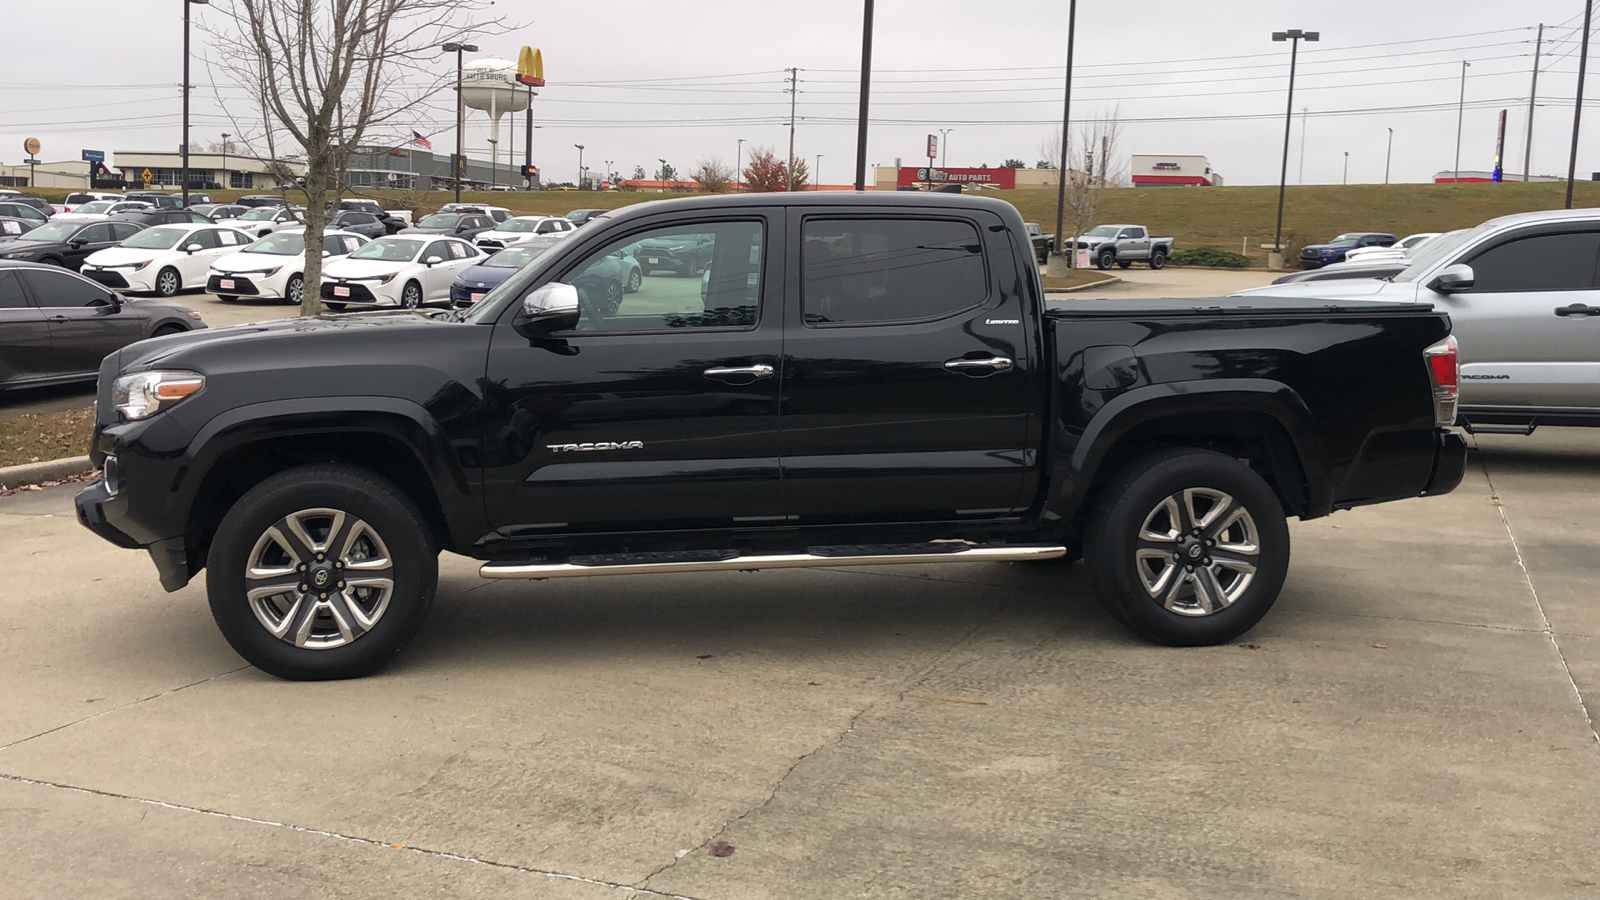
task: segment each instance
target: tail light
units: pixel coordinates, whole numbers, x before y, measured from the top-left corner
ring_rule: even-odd
[[[1458,345],[1453,335],[1445,340],[1427,348],[1424,352],[1433,386],[1433,396],[1436,427],[1449,427],[1455,423],[1459,401],[1459,368]]]

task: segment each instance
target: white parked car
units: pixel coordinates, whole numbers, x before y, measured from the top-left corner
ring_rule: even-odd
[[[480,233],[474,240],[479,247],[491,253],[538,236],[562,237],[576,230],[576,226],[563,217],[517,216],[497,225],[493,230]]]
[[[55,206],[56,212],[75,212],[81,205],[100,200],[122,200],[123,196],[117,193],[92,191],[76,192],[68,194],[62,204]]]
[[[244,297],[281,299],[294,304],[300,304],[304,292],[303,265],[305,245],[303,229],[279,231],[257,240],[240,251],[215,260],[207,272],[206,291],[226,301]],[[323,237],[323,255],[325,260],[347,256],[369,241],[366,237],[351,232],[329,231]]]
[[[414,308],[433,303],[449,304],[451,285],[458,273],[480,261],[485,255],[467,241],[451,237],[419,235],[397,235],[372,241],[344,258],[332,261],[323,270],[320,297],[329,309],[340,310],[351,304]]]
[[[144,201],[112,200],[97,200],[77,206],[72,212],[62,212],[54,214],[50,218],[55,221],[100,221],[107,220],[117,213],[154,208],[153,204]]]
[[[1408,236],[1387,247],[1378,246],[1360,247],[1347,251],[1344,262],[1358,262],[1366,264],[1410,258],[1420,246],[1441,233],[1416,233]]]
[[[140,231],[118,245],[90,254],[84,261],[80,270],[85,276],[115,289],[131,292],[146,292],[169,298],[183,290],[204,286],[209,266],[219,258],[239,251],[251,242],[251,238],[238,230],[210,225],[187,224],[157,226]]]
[[[301,209],[272,206],[252,207],[237,218],[218,220],[218,225],[239,230],[258,238],[288,226],[304,224]]]

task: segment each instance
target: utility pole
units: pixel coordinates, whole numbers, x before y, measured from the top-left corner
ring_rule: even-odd
[[[581,191],[586,189],[584,180],[583,159],[583,153],[586,145],[581,144],[574,144],[575,148],[579,150],[578,159],[578,189]]]
[[[1538,27],[1530,93],[1525,150],[1523,181],[1528,182],[1531,171],[1531,153],[1537,84],[1542,46],[1542,35],[1544,26],[1541,22]]]
[[[1388,131],[1388,144],[1386,152],[1385,175],[1384,182],[1386,185],[1390,183],[1390,162],[1392,157],[1393,127],[1387,129]]]
[[[743,190],[741,161],[742,163],[742,145],[748,139],[738,139],[736,150],[736,163],[735,168],[736,186],[739,190]]]
[[[1066,188],[1069,158],[1071,89],[1075,35],[1076,0],[1069,0],[1067,42],[1062,127],[1062,142],[1058,182],[1057,212],[1055,234],[1055,254],[1051,268],[1056,270],[1072,267],[1076,256],[1076,235],[1073,236],[1073,247],[1067,251],[1064,219]]]
[[[791,94],[790,136],[788,156],[786,160],[786,169],[787,179],[786,190],[792,192],[794,188],[793,166],[794,162],[795,126],[795,118],[798,89],[797,67],[788,68],[790,86],[788,90]]]
[[[866,155],[868,133],[872,40],[874,17],[874,0],[864,0],[863,37],[860,85],[856,163],[854,189],[859,192],[865,190]]]
[[[1470,62],[1463,60],[1462,65],[1460,96],[1458,103],[1458,132],[1457,136],[1454,169],[1452,175],[1452,182],[1455,187],[1459,187],[1460,179],[1460,153],[1462,130],[1462,125],[1464,113],[1464,95],[1467,72]]]
[[[1302,129],[1297,180],[1297,184],[1304,184],[1304,170],[1306,139],[1306,132],[1308,111],[1308,107],[1302,106]]]
[[[1592,0],[1586,0],[1577,83],[1576,97],[1565,199],[1565,209],[1571,209],[1572,205],[1577,151],[1578,147],[1585,78],[1592,20]]]
[[[228,176],[228,140],[231,136],[231,133],[222,133],[222,150],[223,162],[222,179],[221,188],[226,189],[231,186],[231,180]]]
[[[821,190],[820,165],[824,154],[818,153],[816,156],[816,162],[812,173],[813,190]]]
[[[939,131],[941,135],[941,146],[940,151],[941,155],[939,165],[941,169],[947,168],[948,140],[948,136],[954,129],[940,128]]]
[[[1348,173],[1349,151],[1343,151],[1344,160],[1343,169],[1342,184],[1348,184]]]
[[[1296,28],[1285,31],[1272,33],[1271,39],[1275,42],[1291,42],[1291,64],[1286,112],[1285,135],[1280,176],[1280,191],[1278,201],[1277,218],[1272,253],[1280,267],[1284,264],[1281,237],[1288,157],[1292,123],[1293,92],[1297,60],[1298,45],[1301,40],[1316,42],[1320,40],[1320,32],[1307,32]]]

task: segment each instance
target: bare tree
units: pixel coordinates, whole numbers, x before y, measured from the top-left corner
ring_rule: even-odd
[[[700,159],[695,170],[690,173],[690,177],[699,184],[702,190],[711,193],[727,192],[733,182],[734,170],[717,156]]]
[[[454,81],[425,64],[443,43],[502,28],[502,19],[484,16],[490,0],[224,0],[215,6],[220,14],[207,29],[211,36],[210,61],[251,93],[258,122],[235,122],[239,142],[267,160],[279,160],[278,146],[293,146],[305,165],[304,179],[287,181],[304,196],[306,213],[302,316],[318,312],[322,237],[329,213],[345,192],[346,171],[352,154],[387,137],[391,146],[407,142],[410,128],[401,119]]]
[[[1081,125],[1068,151],[1069,169],[1063,176],[1066,184],[1065,197],[1065,232],[1071,237],[1071,242],[1064,242],[1061,235],[1056,236],[1057,245],[1067,250],[1064,255],[1069,267],[1075,265],[1076,238],[1093,225],[1105,188],[1122,185],[1127,178],[1128,166],[1122,159],[1119,146],[1121,129],[1119,108],[1113,109]],[[1052,155],[1059,155],[1061,151],[1061,129],[1056,127],[1053,135],[1041,141],[1038,148],[1042,155],[1047,148],[1053,148]]]

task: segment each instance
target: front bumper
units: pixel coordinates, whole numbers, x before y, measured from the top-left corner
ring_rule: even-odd
[[[136,270],[121,268],[112,269],[80,267],[80,274],[97,282],[115,289],[132,292],[155,292],[154,281],[159,268],[147,265],[144,269]]]
[[[345,282],[323,281],[320,293],[321,299],[327,302],[363,305],[399,306],[399,293],[405,283],[397,279],[389,284],[379,284],[372,282]],[[345,288],[349,289],[349,296],[336,296],[335,287]]]
[[[1439,429],[1435,435],[1435,450],[1433,470],[1427,484],[1422,492],[1422,496],[1435,496],[1451,492],[1463,481],[1466,466],[1467,444],[1462,433],[1449,429]]]
[[[126,504],[118,502],[120,498],[110,493],[106,481],[102,478],[81,490],[75,497],[76,514],[80,523],[97,535],[118,547],[126,549],[146,549],[156,567],[163,588],[169,592],[176,591],[187,585],[191,577],[187,556],[186,544],[183,537],[153,540],[145,544],[117,527],[114,522],[126,513]]]

